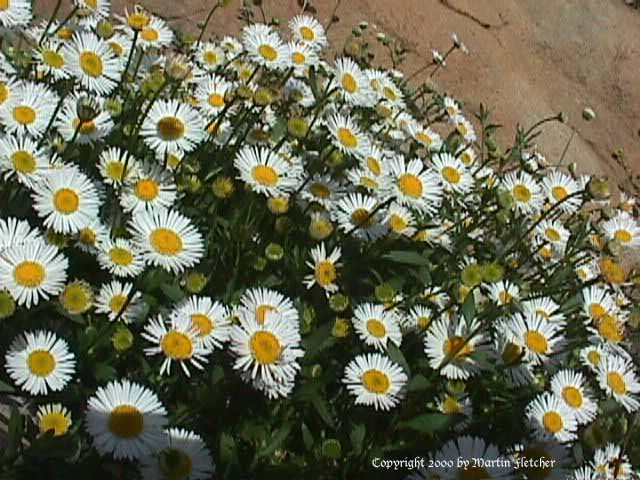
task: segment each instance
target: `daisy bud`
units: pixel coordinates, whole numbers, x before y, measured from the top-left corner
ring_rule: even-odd
[[[376,112],[379,117],[384,118],[389,118],[393,113],[393,112],[390,108],[383,104],[378,104],[376,107]]]
[[[447,383],[447,390],[450,394],[455,396],[457,395],[461,395],[465,392],[466,386],[466,385],[464,381],[454,380],[449,380]]]
[[[289,134],[296,138],[303,138],[307,135],[309,128],[309,124],[303,118],[297,117],[293,117],[289,119],[287,125]]]
[[[594,200],[606,200],[610,198],[610,191],[608,183],[605,179],[595,178],[594,176],[589,182],[587,186],[587,191]]]
[[[242,85],[236,89],[236,93],[238,97],[245,100],[249,99],[253,97],[253,92],[249,87],[245,85]]]
[[[320,364],[316,364],[312,366],[311,371],[311,378],[316,379],[320,377],[322,373],[323,370],[321,365]]]
[[[631,312],[628,319],[628,325],[632,328],[636,330],[640,329],[640,311],[636,310]],[[2,293],[0,293],[0,309],[1,309],[2,302],[1,297],[2,297]],[[0,310],[0,318],[2,318],[2,314]]]
[[[562,123],[566,123],[568,121],[568,117],[567,116],[564,112],[560,112],[557,117],[558,121]]]
[[[352,35],[356,37],[361,37],[363,33],[360,29],[356,28],[352,29]]]
[[[395,296],[395,291],[393,287],[387,283],[382,284],[375,287],[375,295],[377,300],[381,302],[388,302],[392,301]]]
[[[214,196],[219,199],[228,199],[233,195],[234,191],[234,184],[232,179],[228,177],[224,176],[219,176],[213,181],[211,186]]]
[[[376,35],[376,39],[381,42],[382,42],[386,39],[386,35],[383,33],[381,32]]]
[[[142,7],[136,5],[133,13],[127,16],[127,25],[135,31],[141,31],[150,24],[151,19],[150,15],[146,13]]]
[[[594,120],[596,117],[595,111],[588,107],[583,110],[582,115],[584,120],[588,122]]]
[[[318,215],[313,217],[309,227],[309,235],[315,240],[319,241],[324,239],[328,237],[333,232],[334,228],[332,223],[328,217],[322,215]]]
[[[495,283],[501,280],[504,276],[504,268],[499,264],[495,262],[482,265],[482,272],[483,280],[489,283]]]
[[[280,235],[286,235],[290,231],[293,226],[292,222],[287,216],[281,216],[276,219],[274,227],[276,232]]]
[[[257,271],[262,271],[266,268],[267,264],[267,260],[263,257],[259,257],[254,260],[253,268]]]
[[[345,158],[343,153],[338,150],[334,150],[329,157],[327,163],[329,166],[333,168],[337,168],[341,166],[344,162]]]
[[[126,351],[132,347],[134,341],[134,337],[132,333],[128,328],[124,326],[119,326],[112,336],[112,344],[115,350],[121,353]]]
[[[277,196],[275,197],[270,197],[267,201],[267,205],[272,214],[277,215],[281,215],[287,213],[289,210],[290,205],[289,202],[289,198],[285,196]]]
[[[345,338],[349,335],[350,329],[350,323],[348,319],[340,318],[336,318],[335,324],[332,329],[332,336],[339,338]]]
[[[96,30],[97,33],[102,39],[106,40],[112,37],[115,32],[113,25],[107,20],[103,20],[98,23]]]
[[[253,100],[256,105],[261,106],[267,106],[274,102],[274,96],[269,88],[259,88],[253,96]]]
[[[329,306],[332,311],[339,313],[345,311],[349,306],[349,298],[342,294],[338,293],[333,295],[329,299]]]
[[[606,281],[614,285],[618,285],[624,283],[627,275],[625,271],[623,266],[611,258],[603,258],[599,263],[600,270],[602,275]]]
[[[187,78],[191,72],[191,68],[189,64],[187,57],[181,54],[175,54],[168,57],[165,63],[165,72],[169,78],[175,81],[181,81]]]
[[[284,252],[283,248],[279,244],[273,243],[269,243],[265,249],[265,255],[268,260],[273,262],[277,262],[283,258]]]
[[[323,442],[321,449],[323,455],[327,458],[335,460],[341,458],[341,443],[336,439],[328,439]]]
[[[187,472],[191,471],[191,458],[178,449],[169,448],[162,451],[159,455],[158,461],[160,470],[164,475],[164,477],[170,479],[183,477],[183,472]]]
[[[108,99],[105,103],[105,109],[109,112],[112,117],[118,117],[122,112],[122,104],[116,100],[114,99]]]
[[[473,287],[481,284],[483,279],[482,272],[482,267],[477,264],[471,264],[466,266],[462,272],[462,280],[464,284],[469,287]]]
[[[76,315],[86,313],[93,305],[94,296],[90,285],[86,282],[79,279],[68,284],[60,295],[59,299],[60,303],[68,313]]]
[[[344,49],[346,54],[350,56],[356,57],[357,56],[361,53],[361,47],[359,43],[357,41],[353,40],[354,41],[348,41],[346,44]]]
[[[98,103],[94,98],[87,95],[83,95],[78,98],[76,105],[76,111],[78,118],[81,122],[88,122],[92,120],[97,117],[100,112],[100,107]]]
[[[14,314],[16,307],[15,301],[11,295],[7,291],[3,290],[0,293],[0,320],[5,319],[10,317]]]
[[[359,27],[361,30],[365,30],[367,29],[369,24],[368,23],[367,21],[362,21],[359,23]]]
[[[575,162],[570,162],[567,167],[569,172],[574,179],[577,178],[577,163]]]
[[[191,272],[186,275],[184,281],[184,285],[187,291],[191,293],[200,293],[208,283],[208,278],[203,274],[199,272]]]

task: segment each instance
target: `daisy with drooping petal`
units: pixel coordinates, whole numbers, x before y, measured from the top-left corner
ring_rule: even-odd
[[[107,270],[112,274],[119,277],[135,277],[143,271],[145,267],[142,253],[138,247],[129,240],[122,238],[117,238],[113,240],[109,238],[105,238],[101,245],[99,245],[99,252],[97,258],[102,269]]]
[[[493,347],[491,354],[497,365],[499,370],[506,378],[508,382],[516,386],[529,385],[534,381],[533,368],[533,364],[530,359],[526,358],[524,348],[511,341],[511,337],[506,329],[502,328],[498,326]]]
[[[560,398],[573,413],[579,426],[580,425],[589,423],[597,416],[597,403],[594,402],[586,385],[586,380],[581,373],[570,370],[561,370],[555,374],[551,381],[551,390],[556,397]]]
[[[565,405],[561,399],[546,391],[534,398],[527,406],[525,412],[536,436],[542,440],[555,440],[561,443],[571,442],[577,437],[576,432],[578,424],[573,413],[568,406]]]
[[[388,226],[391,232],[407,237],[411,237],[416,233],[416,229],[414,226],[416,222],[414,217],[410,210],[400,205],[393,203],[387,211],[387,216],[384,221]]]
[[[341,256],[341,251],[339,247],[334,248],[328,257],[325,248],[324,243],[322,243],[311,250],[311,255],[313,262],[306,261],[306,265],[313,270],[312,274],[305,276],[304,281],[308,289],[312,288],[317,283],[325,292],[327,296],[338,291],[339,287],[335,282],[338,276],[337,269],[342,266],[338,262]]]
[[[397,316],[393,311],[385,310],[383,305],[368,303],[355,307],[352,322],[355,330],[366,345],[372,346],[379,351],[386,351],[388,341],[400,347],[402,340],[402,334],[399,327],[399,320]]]
[[[637,394],[640,393],[640,383],[634,369],[632,361],[616,355],[610,354],[603,358],[600,362],[597,369],[597,376],[600,388],[624,407],[627,412],[632,412],[640,409],[640,401]]]
[[[10,248],[10,247],[22,245],[43,240],[38,229],[33,229],[26,220],[20,220],[14,217],[9,217],[5,219],[0,218],[0,254],[2,254],[4,249]]]
[[[204,480],[212,478],[215,468],[211,454],[206,444],[200,436],[193,432],[177,428],[171,428],[165,431],[165,445],[154,455],[143,458],[140,467],[143,480],[175,480],[179,479],[190,480]]]
[[[46,394],[50,391],[56,392],[62,390],[72,377],[75,372],[75,357],[69,350],[68,345],[63,339],[59,338],[52,332],[42,331],[27,332],[13,341],[5,357],[6,362],[5,366],[8,374],[19,387],[33,395]]]
[[[174,205],[177,194],[177,188],[174,182],[172,173],[164,169],[158,164],[145,163],[137,167],[134,165],[132,176],[129,176],[129,166],[127,165],[125,176],[130,179],[123,191],[120,200],[120,204],[126,212],[130,212],[134,214],[145,211],[157,211],[169,208]],[[113,167],[116,171],[120,168],[117,165]],[[134,159],[130,156],[129,164]],[[124,173],[124,163],[122,167]],[[123,158],[126,163],[126,158]]]
[[[438,151],[441,149],[443,142],[439,134],[438,134],[429,127],[424,127],[414,121],[408,123],[407,128],[409,135],[421,145],[431,151]]]
[[[270,197],[279,196],[285,196],[292,192],[298,187],[302,173],[302,167],[299,163],[291,164],[275,153],[269,147],[254,147],[246,146],[239,151],[234,161],[234,166],[240,173],[238,178],[251,187],[253,191]]]
[[[240,299],[241,307],[239,313],[254,319],[259,325],[263,325],[269,322],[272,317],[282,317],[291,328],[297,332],[299,329],[299,315],[291,300],[280,293],[274,290],[263,288],[253,288],[246,291]]]
[[[198,230],[187,217],[175,210],[162,210],[154,212],[138,212],[131,220],[129,224],[133,232],[134,241],[140,250],[146,263],[155,266],[160,266],[166,270],[175,273],[179,273],[197,264],[203,255],[204,249],[202,236]]]
[[[377,353],[356,356],[345,368],[344,377],[342,381],[352,396],[356,397],[355,404],[360,405],[374,406],[375,410],[387,411],[398,405],[403,397],[408,378],[406,374],[400,366],[394,363],[387,357]]]
[[[565,315],[560,310],[560,306],[550,297],[539,297],[521,302],[520,306],[521,306],[523,312],[530,313],[535,313],[552,322],[565,322]]]
[[[297,15],[290,20],[288,25],[295,39],[299,41],[307,44],[318,50],[323,48],[328,45],[328,41],[326,37],[325,29],[317,19],[308,15]]]
[[[44,173],[46,173],[50,166],[45,150],[37,145],[37,143],[27,136],[15,137],[8,135],[0,139],[0,172],[4,172],[5,180],[15,176],[20,183],[32,190],[41,179]]]
[[[63,290],[67,275],[68,261],[58,250],[55,246],[49,245],[40,240],[20,245],[15,245],[2,251],[0,258],[0,288],[8,291],[18,304],[28,308],[39,303],[40,298],[47,300],[50,296],[57,295]]]
[[[327,119],[326,124],[331,136],[332,143],[340,150],[345,153],[360,157],[368,150],[370,142],[365,133],[363,133],[355,121],[349,117],[336,113]]]
[[[512,467],[510,463],[499,451],[497,447],[478,437],[462,436],[445,444],[443,448],[435,454],[433,461],[434,467],[424,474],[434,474],[434,478],[447,479],[482,479],[487,480],[512,478]],[[457,459],[481,459],[485,462],[472,461],[467,465],[458,463]]]
[[[420,159],[415,158],[406,163],[401,157],[395,157],[388,162],[389,171],[388,182],[386,189],[388,195],[396,199],[398,203],[418,210],[424,213],[434,213],[440,204],[442,195],[442,187],[438,176],[432,171],[426,168]]]
[[[431,324],[433,316],[433,312],[428,307],[417,305],[412,308],[407,314],[401,316],[401,323],[402,327],[408,330],[414,330],[418,332],[425,332]]]
[[[208,297],[201,297],[193,296],[188,298],[171,312],[171,317],[172,321],[177,322],[179,318],[186,318],[190,321],[196,332],[197,336],[197,341],[203,344],[204,348],[208,351],[212,351],[217,348],[219,349],[223,348],[223,344],[229,340],[230,331],[231,327],[230,316],[226,308],[220,302],[214,301]]]
[[[86,429],[93,438],[93,445],[102,456],[112,454],[115,459],[141,459],[159,450],[164,444],[163,427],[167,424],[166,411],[154,392],[138,384],[125,379],[120,381],[112,381],[103,387],[99,387],[95,395],[88,399],[88,409],[86,415]]]
[[[33,195],[35,209],[40,217],[44,219],[43,224],[56,232],[65,234],[70,233],[77,233],[91,222],[98,216],[100,205],[98,194],[92,181],[77,169],[73,168],[62,168],[48,171],[36,188]]]
[[[287,65],[287,48],[278,35],[268,27],[265,29],[257,29],[258,24],[254,24],[249,27],[244,27],[242,36],[244,47],[252,61],[269,69],[284,69]]]
[[[77,79],[84,88],[103,96],[110,94],[119,82],[121,71],[120,60],[114,53],[109,44],[94,34],[86,32],[74,35],[72,41],[64,45],[62,52],[67,62],[66,67],[69,73]]]
[[[594,470],[594,476],[598,476],[599,479],[623,480],[631,479],[633,471],[632,466],[627,455],[623,453],[621,446],[613,443],[609,443],[603,448],[596,449],[593,460],[591,464]]]
[[[118,281],[111,281],[110,283],[102,285],[96,299],[96,313],[107,314],[109,321],[114,321],[117,319],[127,324],[138,319],[144,308],[144,304],[142,301],[142,294],[139,292],[132,293],[133,284],[129,283],[121,283]],[[131,298],[128,304],[126,300]]]
[[[57,95],[42,84],[28,83],[23,83],[13,89],[11,97],[6,102],[6,106],[0,110],[0,121],[5,127],[6,133],[19,136],[24,135],[29,135],[34,138],[39,138],[44,132],[53,114],[58,100]]]
[[[32,16],[32,11],[31,2],[28,0],[4,0],[1,8],[0,9],[0,25],[5,28],[11,28],[28,25],[30,23]]]
[[[163,156],[170,152],[190,152],[204,139],[206,134],[204,129],[205,123],[197,110],[189,105],[175,100],[159,100],[154,103],[142,124],[140,134],[144,139],[145,143],[159,155]]]
[[[520,295],[518,286],[508,281],[501,281],[490,284],[488,287],[488,295],[490,299],[498,305],[503,306],[512,304],[514,301],[518,300]]]
[[[45,434],[51,431],[55,437],[67,434],[72,422],[70,413],[67,408],[59,404],[46,404],[38,407],[38,410],[36,415],[38,427],[41,434]]]
[[[333,89],[337,88],[341,96],[348,104],[356,106],[373,106],[376,98],[374,91],[370,88],[369,83],[365,74],[357,64],[350,58],[346,57],[342,57],[335,60],[334,76],[332,83]]]
[[[92,145],[96,142],[104,139],[114,127],[114,123],[108,111],[102,109],[101,102],[96,102],[99,110],[92,120],[82,120],[79,118],[77,105],[81,97],[73,95],[65,99],[62,109],[57,118],[54,124],[61,136],[68,142],[72,141],[81,145],[88,144]]]
[[[162,48],[170,45],[174,37],[172,30],[167,25],[165,21],[156,16],[152,16],[148,24],[143,28],[139,32],[137,41],[139,46],[144,50],[154,47],[157,48]]]
[[[118,147],[109,147],[100,153],[100,160],[98,168],[104,182],[109,185],[119,185],[138,176],[139,170],[138,160],[128,152],[123,150]],[[125,170],[125,163],[126,165],[126,173]]]
[[[510,193],[513,198],[516,210],[526,215],[539,212],[542,207],[544,201],[541,189],[535,180],[527,173],[522,171],[518,173],[512,172],[506,175],[502,180],[503,187]]]
[[[536,313],[517,313],[511,317],[506,325],[508,332],[511,336],[514,343],[525,350],[525,358],[538,365],[546,363],[551,360],[551,354],[560,349],[564,342],[564,338],[562,334],[563,325],[549,321]]]
[[[472,186],[472,178],[464,164],[461,160],[448,153],[442,153],[434,156],[432,160],[434,170],[438,175],[445,191],[453,191],[457,193],[466,193]]]
[[[480,365],[475,356],[476,352],[483,350],[484,335],[477,332],[479,323],[476,318],[469,325],[463,320],[445,315],[438,321],[431,325],[424,340],[424,350],[429,360],[431,367],[439,371],[441,375],[451,379],[466,379],[480,370]]]
[[[568,175],[558,170],[553,170],[549,175],[545,176],[542,180],[543,189],[547,197],[548,202],[553,205],[562,202],[558,207],[562,212],[571,214],[577,211],[581,205],[581,200],[580,196],[574,194],[580,190],[578,183]]]
[[[634,218],[626,212],[620,212],[617,215],[603,223],[601,226],[605,236],[610,240],[617,240],[623,247],[634,248],[640,246],[640,227]]]
[[[173,316],[166,321],[159,315],[147,323],[141,336],[155,346],[144,349],[145,355],[152,356],[161,354],[165,357],[160,370],[160,375],[171,374],[171,367],[172,361],[178,362],[185,374],[189,377],[190,373],[186,363],[189,363],[199,370],[204,368],[203,364],[207,362],[205,355],[209,353],[204,345],[197,340],[198,333],[190,318],[182,316]]]
[[[376,198],[358,193],[353,193],[344,197],[335,203],[332,215],[338,223],[341,230],[357,238],[372,241],[383,236],[387,231],[387,227],[383,222],[386,213],[378,208],[380,204]]]

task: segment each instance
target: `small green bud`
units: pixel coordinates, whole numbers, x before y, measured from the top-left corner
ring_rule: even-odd
[[[253,96],[254,103],[259,106],[267,106],[274,102],[274,97],[273,93],[270,89],[266,88],[260,88],[256,90]]]
[[[293,117],[288,120],[287,126],[289,134],[296,138],[303,138],[307,135],[309,128],[309,124],[305,119],[298,117]]]
[[[350,329],[350,321],[347,319],[337,317],[332,330],[332,336],[339,338],[345,338],[349,335]]]
[[[115,30],[113,26],[108,20],[103,20],[98,23],[96,28],[96,32],[103,40],[107,40],[111,38],[114,34]]]
[[[191,293],[200,293],[208,283],[208,278],[202,273],[193,271],[195,272],[189,272],[185,277],[184,281],[186,290]]]
[[[10,317],[14,314],[16,307],[15,301],[11,295],[5,290],[0,290],[0,320],[5,319]]]
[[[510,210],[513,208],[514,204],[514,199],[512,195],[509,191],[503,190],[505,191],[500,191],[498,194],[498,202],[499,204],[503,209]]]
[[[267,259],[263,257],[259,257],[254,260],[253,268],[257,271],[262,271],[266,268],[267,264]]]
[[[597,178],[593,177],[589,182],[587,186],[587,190],[590,195],[594,200],[598,200],[602,201],[606,200],[610,198],[610,191],[608,183],[605,179]]]
[[[334,168],[338,168],[339,167],[344,163],[345,157],[343,153],[337,150],[334,150],[330,155],[327,161],[327,163],[330,167]]]
[[[275,225],[275,229],[277,233],[281,235],[285,235],[289,231],[290,231],[293,226],[292,222],[289,218],[285,216],[280,217],[276,218]]]
[[[234,184],[232,179],[228,177],[224,176],[219,176],[212,182],[211,187],[213,193],[216,198],[221,199],[228,199],[233,195],[234,191]]]
[[[594,120],[596,117],[596,113],[590,108],[588,107],[583,110],[582,115],[584,120],[588,122]]]
[[[126,351],[131,348],[134,342],[134,337],[131,331],[127,327],[123,326],[119,326],[112,336],[112,343],[115,350],[121,353]]]
[[[339,313],[345,311],[349,306],[350,302],[348,297],[340,293],[332,295],[329,299],[329,306],[332,311]]]
[[[321,449],[324,456],[330,459],[335,460],[341,458],[341,443],[336,439],[328,439],[323,442]]]
[[[320,364],[316,364],[312,366],[311,371],[311,376],[314,380],[315,379],[319,378],[322,373],[323,370],[321,365]]]
[[[477,264],[470,264],[465,267],[462,272],[462,281],[466,286],[470,287],[474,287],[481,284],[483,279],[483,274],[482,267]]]
[[[495,283],[503,279],[504,273],[504,269],[501,265],[496,262],[486,264],[482,265],[482,271],[483,281],[490,283]]]
[[[277,262],[283,258],[284,252],[283,247],[275,243],[271,243],[266,246],[265,251],[265,255],[268,260],[273,262]]]
[[[392,301],[396,293],[393,287],[386,283],[381,284],[375,287],[375,296],[378,301],[383,302],[388,302]]]

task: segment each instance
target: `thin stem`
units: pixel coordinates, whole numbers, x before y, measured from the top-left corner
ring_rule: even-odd
[[[217,9],[220,5],[220,4],[221,3],[217,2],[210,11],[206,18],[205,22],[201,30],[198,38],[195,44],[199,45],[210,20],[213,14]]]
[[[336,12],[340,4],[341,0],[336,0],[336,3],[334,8],[331,14],[329,22],[326,28],[325,29],[325,33],[328,33],[333,24],[335,23],[334,20],[336,17]]]
[[[570,137],[568,141],[556,166],[556,168],[560,167],[566,155],[570,145],[573,139],[575,134],[575,130],[572,130],[571,136]]]
[[[57,0],[57,2],[52,14],[48,21],[48,22],[45,28],[42,33],[38,42],[38,45],[41,45],[44,39],[47,35],[49,29],[54,20],[57,15],[61,5],[62,1],[63,0]]]
[[[75,6],[74,7],[70,13],[63,20],[54,31],[52,34],[53,35],[57,34],[60,29],[62,29],[65,24],[74,16],[78,9],[78,8],[79,7]]]
[[[122,71],[120,82],[116,89],[117,92],[124,82],[132,60],[133,55],[136,49],[136,45],[139,33],[139,30],[134,30],[134,34],[132,43],[124,70]]]

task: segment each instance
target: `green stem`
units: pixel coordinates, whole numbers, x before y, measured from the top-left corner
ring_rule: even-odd
[[[57,2],[52,14],[48,21],[48,22],[45,28],[42,33],[38,42],[38,45],[41,45],[44,39],[47,35],[49,29],[54,20],[57,15],[61,5],[62,1],[63,0],[57,0]]]
[[[75,6],[74,7],[70,13],[63,20],[54,31],[52,34],[53,35],[57,34],[59,30],[61,30],[68,21],[74,16],[78,9],[78,8],[79,7]]]

